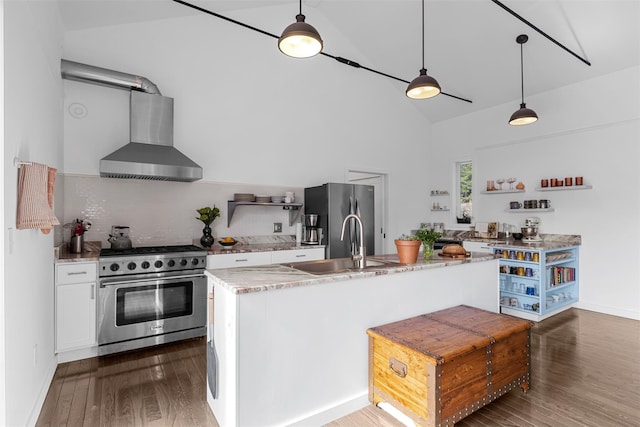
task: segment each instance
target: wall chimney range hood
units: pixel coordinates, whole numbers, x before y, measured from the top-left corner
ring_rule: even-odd
[[[130,96],[130,142],[100,160],[100,176],[105,177],[192,182],[202,178],[202,168],[173,146],[173,99],[162,96],[157,86],[147,78],[61,59],[61,76],[66,79],[131,91]]]

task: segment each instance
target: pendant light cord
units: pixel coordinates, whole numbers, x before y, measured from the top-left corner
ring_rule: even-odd
[[[525,43],[520,43],[521,51],[521,101],[522,99],[521,103],[524,104],[524,88],[523,65],[523,44]]]
[[[425,19],[424,14],[425,16],[424,7],[424,0],[422,0],[422,69],[425,69],[425,65],[424,67],[425,61]]]
[[[302,15],[302,0],[299,0],[299,14]]]

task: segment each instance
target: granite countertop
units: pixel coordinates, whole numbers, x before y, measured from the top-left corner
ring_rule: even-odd
[[[447,232],[444,237],[447,238],[453,238],[465,241],[471,241],[487,243],[489,246],[493,246],[536,249],[543,250],[550,250],[581,245],[581,235],[557,234],[547,234],[539,233],[543,241],[527,243],[526,241],[516,240],[511,237],[506,239],[503,233],[499,233],[499,238],[485,238],[476,236],[472,231],[462,231],[460,232]]]
[[[84,243],[82,253],[73,253],[69,252],[69,243],[64,243],[55,248],[55,262],[77,262],[98,261],[101,248],[101,241],[88,241]]]
[[[385,266],[363,271],[351,271],[332,274],[315,275],[280,264],[249,267],[240,267],[224,269],[216,269],[206,270],[206,274],[216,283],[235,294],[241,294],[310,285],[383,275],[396,274],[480,262],[495,260],[497,258],[493,254],[473,252],[470,257],[462,259],[454,259],[446,257],[441,257],[436,254],[429,260],[422,259],[420,255],[417,263],[408,265],[401,264]],[[397,255],[370,256],[368,259],[394,262],[398,262]]]
[[[239,241],[237,244],[230,248],[226,248],[216,242],[210,248],[206,248],[208,255],[255,252],[277,251],[290,250],[298,250],[324,248],[324,245],[306,245],[298,244],[294,241],[290,242],[262,243],[247,243]]]
[[[217,242],[210,248],[205,248],[208,255],[221,254],[240,253],[308,249],[324,248],[324,245],[303,245],[295,243],[295,237],[288,236],[270,237],[269,238],[259,237],[246,237],[238,238],[238,244],[234,245],[231,249],[226,249]],[[69,243],[64,243],[55,248],[55,262],[75,262],[98,261],[100,252],[102,245],[101,241],[88,241],[84,243],[82,253],[73,253],[69,252]],[[193,244],[202,248],[198,239],[194,239]]]
[[[205,248],[208,255],[214,255],[238,253],[263,252],[290,250],[299,250],[324,248],[324,245],[304,245],[296,243],[295,236],[291,235],[280,235],[278,236],[269,235],[265,236],[246,236],[233,238],[239,243],[229,248],[225,248],[217,242],[221,239],[216,238],[216,242],[209,248]],[[194,239],[193,244],[202,248],[199,239]]]
[[[552,250],[565,248],[574,246],[578,246],[581,244],[579,240],[577,242],[573,241],[562,241],[544,240],[540,242],[534,242],[528,243],[520,240],[509,239],[501,243],[490,243],[489,246],[512,248],[528,249],[533,250]]]

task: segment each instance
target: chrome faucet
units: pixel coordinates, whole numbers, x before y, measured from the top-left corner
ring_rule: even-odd
[[[352,254],[352,259],[354,262],[354,267],[359,269],[363,269],[366,265],[366,249],[365,244],[363,224],[361,219],[358,215],[354,214],[350,214],[345,217],[342,225],[341,238],[342,242],[344,238],[345,228],[347,223],[350,219],[354,219],[358,222],[359,226],[360,238],[360,245],[358,250],[359,254]]]

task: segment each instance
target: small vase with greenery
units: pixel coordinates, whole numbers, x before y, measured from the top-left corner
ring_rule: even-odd
[[[394,241],[396,246],[398,254],[399,262],[403,264],[412,264],[416,263],[421,243],[420,239],[416,235],[410,234],[404,234]]]
[[[212,235],[211,226],[215,219],[221,216],[220,211],[214,204],[213,208],[209,207],[205,207],[195,210],[198,212],[199,216],[195,218],[201,221],[205,224],[203,231],[203,235],[200,240],[201,245],[208,248],[212,246],[215,240]]]
[[[434,244],[442,235],[442,233],[434,231],[433,229],[424,227],[419,230],[416,233],[417,238],[421,241],[423,248],[423,257],[426,259],[433,257],[434,248]]]

